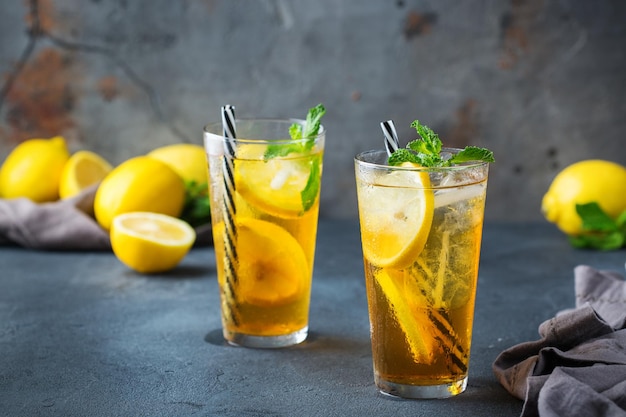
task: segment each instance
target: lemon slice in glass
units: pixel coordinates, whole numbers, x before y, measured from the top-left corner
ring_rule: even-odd
[[[151,273],[164,272],[174,268],[186,255],[195,241],[196,234],[193,228],[185,222],[177,218],[162,214],[147,212],[131,212],[118,215],[113,219],[110,235],[113,252],[119,260],[130,268],[141,273]]]
[[[245,218],[237,221],[237,251],[239,264],[238,269],[238,295],[248,303],[261,306],[280,305],[293,301],[299,297],[305,288],[309,275],[309,266],[304,253],[298,241],[286,230],[272,223],[256,219]]]
[[[376,179],[376,185],[372,186],[360,184],[359,189],[360,218],[364,257],[371,263],[379,267],[405,268],[411,265],[423,249],[430,231],[434,212],[434,195],[427,172],[398,169]],[[410,163],[403,163],[402,167],[416,167]]]
[[[266,145],[240,145],[237,150],[237,158],[235,162],[235,187],[238,193],[251,205],[260,210],[273,216],[284,218],[294,218],[302,215],[304,210],[302,200],[301,193],[306,187],[311,168],[311,163],[315,159],[311,156],[301,157],[289,155],[287,158],[279,157],[263,160]]]

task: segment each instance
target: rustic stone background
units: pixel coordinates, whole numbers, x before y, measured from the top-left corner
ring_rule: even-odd
[[[174,141],[201,143],[203,123],[218,118],[221,104],[236,104],[238,116],[302,117],[315,104],[323,102],[329,110],[324,122],[328,131],[322,197],[322,216],[355,217],[356,204],[352,158],[359,151],[383,146],[379,121],[394,119],[404,143],[414,137],[408,124],[416,118],[440,133],[444,143],[451,146],[478,145],[493,148],[497,161],[491,169],[487,215],[489,220],[540,220],[540,199],[557,171],[578,159],[603,158],[626,164],[623,133],[626,128],[626,3],[622,0],[441,0],[437,1],[415,0],[238,0],[2,0],[0,15],[0,159],[4,159],[12,147],[26,138],[65,135],[72,150],[91,149],[115,163]]]

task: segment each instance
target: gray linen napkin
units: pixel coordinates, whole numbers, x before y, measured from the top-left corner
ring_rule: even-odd
[[[37,204],[26,198],[8,199],[0,199],[0,245],[16,245],[31,249],[48,250],[111,250],[109,234],[97,224],[93,216],[93,203],[97,185],[93,185],[74,197],[49,203]],[[195,246],[212,244],[212,233],[210,223],[196,228],[197,237]]]
[[[0,199],[0,244],[14,244],[27,248],[45,250],[110,250],[110,242],[108,234],[97,224],[93,217],[93,201],[97,185],[93,185],[76,196],[68,199],[47,203],[38,204],[26,198],[6,199]]]
[[[601,416],[626,417],[626,282],[622,276],[614,272],[597,270],[588,266],[581,265],[574,269],[576,300],[576,308],[564,311],[539,326],[540,340],[521,343],[502,352],[494,361],[493,370],[497,378],[504,388],[517,398],[525,400],[521,417]]]

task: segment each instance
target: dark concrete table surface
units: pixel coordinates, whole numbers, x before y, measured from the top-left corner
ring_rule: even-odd
[[[255,350],[226,346],[221,337],[214,254],[211,248],[195,248],[175,271],[165,275],[143,276],[129,271],[110,253],[40,252],[11,247],[0,247],[0,416],[210,416],[214,415],[251,416],[519,416],[523,403],[507,394],[493,376],[491,365],[498,352],[520,342],[537,338],[537,326],[560,310],[574,306],[573,269],[579,263],[624,272],[625,251],[607,252],[580,251],[570,248],[564,236],[549,224],[486,224],[484,233],[468,391],[453,399],[422,401],[395,400],[378,393],[373,383],[367,309],[357,222],[324,220],[320,223],[312,297],[309,340],[296,347],[279,350]]]

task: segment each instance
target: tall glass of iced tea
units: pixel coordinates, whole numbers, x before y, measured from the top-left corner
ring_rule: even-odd
[[[355,159],[357,193],[370,323],[375,383],[383,393],[406,398],[443,398],[453,396],[465,390],[467,380],[488,171],[488,162],[466,162],[452,166],[427,168],[409,164],[391,166],[387,164],[388,154],[384,150],[360,153]],[[443,148],[442,155],[453,155],[460,150]]]
[[[319,208],[319,198],[325,135],[322,125],[312,137],[296,140],[290,138],[290,128],[294,125],[305,125],[305,120],[243,120],[236,120],[237,139],[229,139],[224,136],[222,123],[208,124],[204,129],[204,139],[208,158],[213,234],[221,301],[223,332],[225,339],[232,344],[250,347],[268,348],[288,346],[302,342],[307,338],[309,306]]]

